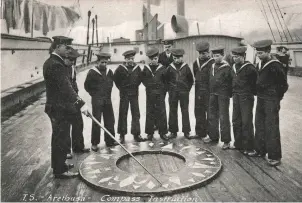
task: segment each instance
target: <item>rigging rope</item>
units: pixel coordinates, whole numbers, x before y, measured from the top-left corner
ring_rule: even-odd
[[[276,27],[280,37],[281,41],[283,41],[281,32],[280,31],[278,26],[277,25],[275,18],[273,14],[270,6],[268,0],[266,0],[267,4],[269,8],[269,10],[271,14]]]

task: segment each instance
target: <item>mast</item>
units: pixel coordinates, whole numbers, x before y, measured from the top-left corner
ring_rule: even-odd
[[[92,34],[92,46],[94,43],[94,29],[95,21],[93,17],[92,22],[93,29]]]
[[[90,23],[90,20],[91,12],[89,9],[88,14],[88,23],[87,36],[87,46],[89,43],[89,29],[90,25],[89,27]]]
[[[95,21],[96,25],[95,23],[96,31],[96,35],[97,45],[98,47],[98,28],[97,19],[97,15],[95,15],[95,17],[96,23]]]
[[[31,18],[31,38],[33,38],[33,34],[34,26],[33,27],[34,22],[33,17],[34,19],[34,13],[33,0],[31,0],[31,9],[32,13]]]

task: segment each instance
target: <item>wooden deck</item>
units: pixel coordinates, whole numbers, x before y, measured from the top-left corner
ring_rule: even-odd
[[[206,186],[200,188],[161,199],[136,197],[131,201],[178,201],[185,200],[202,201],[302,201],[302,90],[302,78],[293,77],[289,76],[290,88],[281,104],[280,120],[283,157],[281,166],[275,167],[269,167],[264,159],[247,157],[234,150],[223,151],[219,146],[203,144],[200,140],[189,141],[194,145],[208,149],[220,157],[223,164],[223,169],[219,176]],[[127,197],[111,196],[88,186],[79,178],[64,180],[53,179],[50,163],[50,152],[51,130],[50,121],[44,112],[45,94],[40,99],[12,117],[2,122],[1,151],[1,201],[8,201],[68,201],[113,201],[132,200]],[[144,133],[145,113],[145,98],[144,87],[140,86],[141,129]],[[85,144],[90,147],[90,138],[91,120],[84,118],[84,130]],[[154,160],[154,168],[165,171],[174,169],[177,165],[171,166],[163,160]],[[83,82],[86,77],[86,71],[78,75],[78,83],[80,87],[80,94],[89,104],[89,97],[83,89]],[[192,130],[195,126],[194,111],[194,88],[191,92],[190,112]],[[117,91],[115,87],[112,96],[116,121],[118,112],[119,100]],[[76,171],[80,163],[88,154],[83,155],[76,155],[69,162],[74,163]],[[185,142],[183,136],[180,132],[178,138],[174,143]],[[126,142],[133,142],[132,135],[126,135]],[[158,134],[155,139],[159,139]],[[101,147],[104,147],[103,141]]]

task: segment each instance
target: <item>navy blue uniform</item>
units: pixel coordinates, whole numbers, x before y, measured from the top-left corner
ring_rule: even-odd
[[[176,64],[173,61],[168,67],[166,71],[166,78],[168,86],[170,111],[169,114],[169,131],[172,133],[177,133],[179,129],[178,128],[178,103],[179,101],[182,113],[182,123],[183,125],[182,130],[184,133],[188,133],[191,131],[188,108],[189,104],[189,93],[192,87],[193,83],[193,75],[189,67],[186,63]]]
[[[233,81],[232,85],[233,89],[233,129],[235,142],[234,145],[236,149],[245,150],[253,150],[254,138],[253,112],[254,100],[254,96],[256,93],[256,89],[257,71],[255,67],[251,63],[246,61],[242,64],[233,64]]]
[[[287,80],[287,75],[289,68],[289,62],[290,56],[288,54],[280,55],[277,54],[276,57],[282,64],[284,73],[285,73],[285,74]]]
[[[66,142],[68,136],[70,131],[70,126],[72,122],[71,115],[79,111],[79,109],[83,106],[85,102],[80,99],[77,94],[73,87],[70,79],[70,75],[69,68],[65,66],[63,59],[57,55],[51,54],[49,58],[45,62],[43,66],[43,75],[45,80],[46,90],[46,100],[45,111],[50,118],[52,126],[51,156],[51,165],[53,169],[53,174],[60,174],[65,172],[69,169],[65,163],[69,147]]]
[[[91,97],[92,107],[92,112],[94,117],[100,122],[103,113],[104,126],[114,137],[115,133],[114,126],[115,121],[111,99],[111,95],[113,84],[113,73],[110,69],[106,68],[100,69],[99,67],[95,67],[90,69],[88,73],[84,84],[85,90],[89,93]],[[94,121],[92,125],[91,138],[91,145],[98,145],[100,142],[100,128]],[[105,131],[104,139],[107,146],[113,145],[114,141]]]
[[[219,64],[214,63],[212,66],[210,76],[210,98],[209,103],[210,101],[209,108],[209,136],[211,140],[215,141],[219,141],[219,124],[220,122],[221,140],[222,142],[229,143],[231,140],[230,128],[229,107],[230,98],[232,94],[232,70],[228,63],[224,62]]]
[[[164,67],[168,67],[173,61],[173,57],[171,53],[170,53],[169,57],[166,53],[167,52],[163,52],[159,54],[159,58],[158,63],[162,64]]]
[[[257,102],[255,124],[256,131],[255,134],[255,149],[258,153],[263,154],[268,153],[268,158],[275,160],[281,159],[281,143],[280,139],[279,118],[280,102],[288,88],[288,86],[282,65],[278,60],[274,59],[269,59],[271,60],[259,62],[257,65],[258,74],[257,85]]]
[[[203,138],[204,136],[205,138],[208,133],[208,123],[209,111],[208,113],[209,107],[209,82],[210,72],[213,62],[214,64],[214,59],[210,58],[206,59],[207,60],[202,60],[198,58],[193,64],[193,70],[195,78],[195,110],[196,126],[195,128],[197,135]]]
[[[141,70],[139,66],[140,65],[128,66],[124,64],[119,65],[114,74],[114,81],[116,85],[120,92],[120,105],[119,110],[118,131],[120,135],[127,135],[127,122],[128,108],[130,103],[132,119],[131,128],[131,133],[137,138],[140,134],[140,121],[139,123],[140,115],[138,99],[138,88],[141,82]]]
[[[154,134],[154,125],[159,126],[159,134],[162,135],[167,134],[167,123],[165,103],[166,86],[165,79],[165,72],[166,68],[160,64],[158,65],[145,65],[142,74],[142,81],[146,89],[146,118],[145,133],[152,135]]]
[[[83,127],[83,121],[82,114],[79,109],[76,113],[71,116],[72,121],[71,126],[71,140],[69,135],[66,143],[70,146],[69,147],[68,153],[71,153],[71,148],[72,148],[74,152],[82,150],[84,147]],[[71,83],[73,88],[78,95],[78,86],[76,80],[76,72],[74,67],[69,67],[70,77]]]

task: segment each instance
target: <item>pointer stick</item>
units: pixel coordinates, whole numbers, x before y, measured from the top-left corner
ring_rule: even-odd
[[[142,168],[143,166],[143,169],[147,172],[162,186],[162,183],[151,173],[146,169],[146,167],[141,164],[140,161],[139,161],[133,156],[131,152],[126,149],[110,132],[104,127],[99,122],[94,116],[89,113],[88,116],[96,123],[112,138],[129,154]]]

